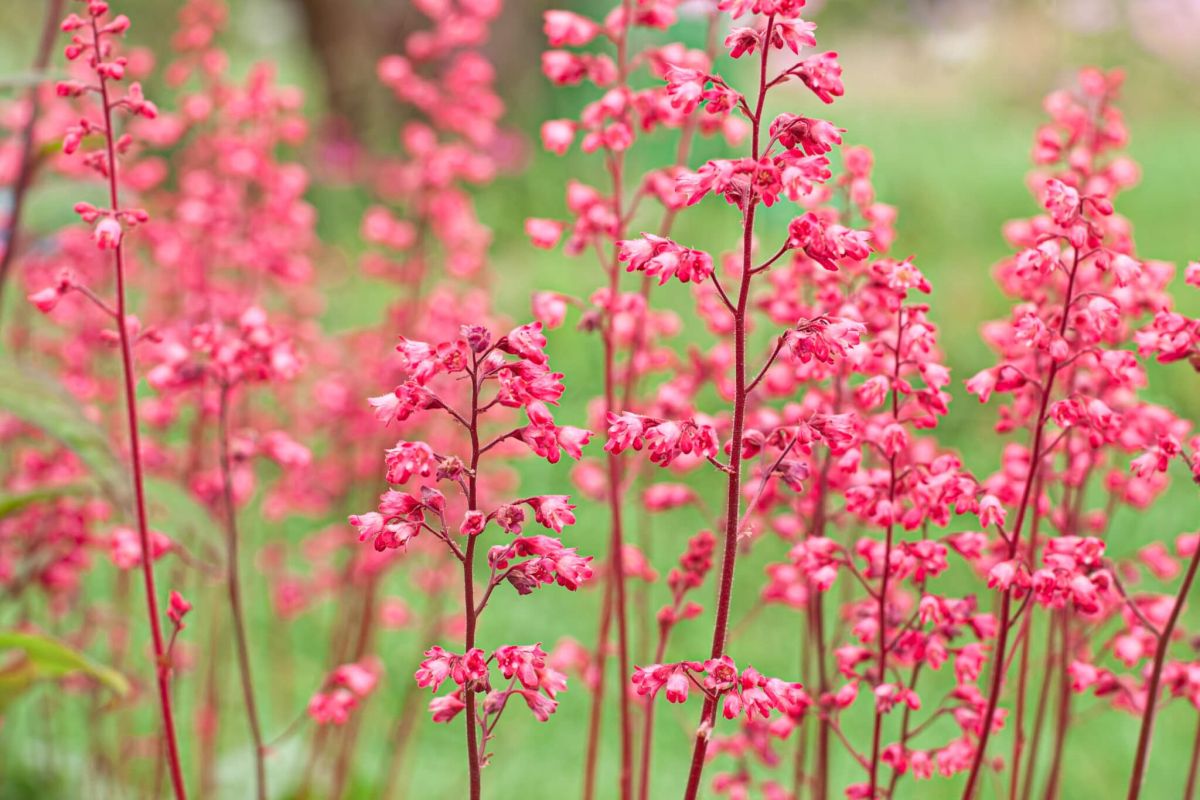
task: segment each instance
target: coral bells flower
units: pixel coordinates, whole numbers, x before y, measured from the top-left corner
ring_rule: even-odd
[[[425,652],[425,657],[415,674],[416,684],[423,688],[431,688],[435,693],[442,683],[448,679],[460,687],[470,684],[487,686],[488,672],[484,651],[474,647],[464,655],[459,655],[446,651],[440,647],[436,646]]]
[[[674,277],[685,283],[695,280],[698,284],[711,275],[713,270],[712,259],[707,253],[682,247],[668,239],[644,233],[642,239],[619,242],[618,259],[627,263],[627,271],[641,271],[652,277],[658,277],[661,286]]]
[[[313,695],[308,704],[308,714],[318,724],[344,725],[348,721],[352,711],[372,693],[378,682],[382,667],[376,658],[368,658],[356,663],[343,664],[335,669],[326,680],[324,688]]]
[[[868,232],[852,230],[836,224],[825,224],[814,212],[809,212],[793,220],[789,227],[789,246],[798,249],[830,271],[838,271],[838,260],[845,258],[859,260],[867,258],[870,253],[869,241],[871,236]]]
[[[179,592],[172,590],[169,597],[167,616],[176,627],[181,630],[185,627],[183,623],[183,618],[193,607]]]
[[[120,222],[112,217],[105,217],[95,224],[94,235],[97,246],[101,249],[114,249],[120,244],[123,233]]]
[[[128,570],[140,565],[143,557],[143,552],[138,534],[135,530],[125,527],[120,527],[113,530],[110,540],[110,557],[115,566],[123,570]],[[151,559],[156,561],[172,549],[174,544],[170,538],[160,532],[151,530],[150,535]]]

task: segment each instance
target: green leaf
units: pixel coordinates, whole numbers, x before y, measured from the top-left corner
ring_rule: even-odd
[[[129,508],[130,490],[125,469],[105,432],[97,425],[84,416],[77,401],[54,378],[30,365],[18,362],[10,357],[0,356],[0,410],[5,411],[38,428],[73,451],[88,468],[93,477],[113,502],[123,508]]]
[[[85,484],[74,483],[58,486],[52,486],[19,493],[0,493],[0,518],[6,517],[34,504],[57,499],[62,497],[86,494],[91,487]]]
[[[57,640],[44,635],[12,631],[0,631],[0,653],[19,651],[20,655],[0,666],[0,713],[14,700],[39,683],[77,674],[87,674],[122,698],[130,692],[129,682],[120,672],[98,663],[84,654]]]
[[[187,530],[214,545],[221,546],[220,533],[223,527],[207,507],[202,504],[186,489],[177,482],[151,476],[145,476],[145,489],[153,518],[158,519],[166,518],[166,525],[159,524],[160,529],[169,527],[175,537]]]

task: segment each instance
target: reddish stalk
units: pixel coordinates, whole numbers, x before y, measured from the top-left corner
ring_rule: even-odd
[[[128,323],[126,280],[123,240],[118,240],[114,252],[117,314],[114,322],[117,328],[121,358],[126,419],[130,444],[130,457],[139,543],[143,554],[152,553],[147,513],[132,344]],[[157,600],[152,559],[143,556],[140,560],[151,633],[160,710],[173,789],[177,800],[187,798],[175,730],[170,689],[171,666],[167,659]],[[97,77],[104,119],[109,198],[112,212],[116,214],[120,210],[118,171],[112,119],[112,109],[105,75],[98,72]],[[91,17],[93,43],[98,54],[102,45],[96,17]]]
[[[605,584],[596,648],[593,656],[596,684],[593,688],[585,760],[583,800],[592,800],[594,796],[595,776],[598,759],[599,736],[603,705],[605,681],[605,665],[609,640],[612,615],[613,589],[613,582],[609,579]]]
[[[1048,800],[1053,800],[1058,797],[1062,763],[1067,731],[1070,721],[1070,707],[1072,694],[1067,671],[1070,664],[1070,622],[1065,609],[1059,616],[1060,645],[1058,670],[1060,677],[1059,693],[1054,746],[1051,768],[1044,796]]]
[[[886,681],[887,629],[887,603],[894,532],[894,521],[890,520],[886,529],[882,576],[878,601],[877,672],[877,685]],[[869,774],[870,796],[875,797],[878,787],[878,770],[882,739],[883,711],[877,706],[875,713]],[[897,340],[895,346],[895,361],[891,397],[893,421],[899,421],[899,395],[897,385],[899,380],[904,322],[904,309],[902,305],[897,311]],[[896,458],[893,454],[889,460],[889,502],[894,508],[897,483]]]
[[[996,649],[993,656],[993,667],[986,710],[979,735],[980,739],[974,757],[962,800],[972,800],[976,791],[1003,684],[1012,607],[1012,591],[1005,591],[1002,600]],[[1014,559],[1018,553],[1021,534],[1044,455],[1042,450],[1044,431],[1050,399],[1061,362],[1053,359],[1042,392],[1032,443],[1030,465],[1016,519],[1009,541],[1008,560]],[[1076,275],[1080,261],[1080,253],[1076,247],[1064,299],[1058,336],[1065,337]]]
[[[603,606],[600,632],[607,635],[612,615],[616,616],[620,736],[621,758],[619,774],[619,788],[621,800],[630,800],[632,796],[633,751],[631,710],[626,684],[630,676],[629,661],[628,622],[623,554],[624,542],[622,514],[622,468],[619,454],[608,452],[607,457],[608,499],[611,529],[609,582],[613,587]],[[614,234],[611,262],[607,265],[609,296],[615,299],[619,291],[620,268],[618,258],[620,240],[624,238],[623,175],[624,153],[609,153],[609,165],[615,218],[622,221]],[[613,329],[613,316],[610,310],[605,316],[602,330],[604,369],[604,400],[606,414],[617,413],[616,341]],[[594,791],[595,766],[598,749],[603,681],[599,681],[592,709],[587,750],[584,797],[591,799]],[[631,0],[622,0],[622,27],[615,40],[619,86],[628,87],[628,36],[631,25]],[[597,670],[603,672],[607,658],[607,637],[597,644]]]
[[[741,512],[741,483],[742,441],[748,395],[746,373],[747,308],[753,274],[753,231],[758,198],[749,193],[745,202],[742,243],[742,265],[737,303],[734,312],[734,358],[735,386],[728,473],[722,566],[711,651],[711,659],[723,656],[727,634],[738,543],[738,529]],[[715,720],[716,703],[706,697],[697,731],[684,799],[693,800],[697,797],[709,740]],[[760,52],[759,83],[755,110],[752,118],[751,147],[753,160],[760,157],[760,129],[767,88],[767,65],[770,47],[763,47]],[[763,42],[769,42],[773,31],[774,15],[769,15]]]
[[[1198,767],[1200,767],[1200,716],[1198,720],[1197,730],[1194,738],[1186,785],[1183,796],[1183,800],[1192,800],[1195,796],[1197,784]]]
[[[824,625],[824,593],[817,590],[809,580],[809,606],[807,615],[809,630],[809,649],[815,649],[815,660],[817,664],[818,698],[824,696],[829,689],[829,680],[825,654],[827,649]],[[818,731],[812,796],[814,800],[825,800],[828,796],[828,772],[830,721],[824,713],[820,713],[818,719]],[[814,490],[819,494],[811,528],[811,536],[824,537],[828,512],[826,504],[828,482],[832,456],[826,453]],[[839,373],[835,386],[835,408],[840,406],[843,379]],[[796,785],[793,792],[799,797],[801,787]]]
[[[649,800],[650,773],[652,750],[654,716],[654,703],[650,702],[646,704],[644,716],[641,749],[641,768],[638,795],[639,800]],[[653,663],[657,664],[662,663],[665,655],[669,630],[660,623],[660,632]]]
[[[1033,785],[1036,774],[1036,765],[1049,699],[1050,679],[1043,679],[1035,715],[1033,733],[1030,742],[1028,761],[1028,765],[1021,790],[1021,800],[1028,800],[1032,797]],[[1053,639],[1054,627],[1048,620],[1046,628],[1046,641],[1042,673],[1043,677],[1052,675],[1052,665],[1055,657]]]
[[[1127,796],[1129,800],[1136,800],[1140,797],[1149,755],[1153,727],[1157,710],[1157,703],[1162,673],[1171,639],[1200,564],[1200,548],[1197,548],[1191,559],[1183,581],[1178,592],[1169,617],[1159,636],[1148,685],[1138,744]]]
[[[35,129],[40,116],[41,106],[40,91],[44,81],[43,74],[47,70],[54,41],[62,14],[64,0],[48,0],[41,36],[32,66],[36,81],[28,91],[29,116],[21,132],[21,146],[18,172],[11,188],[11,206],[3,237],[4,253],[0,260],[0,316],[3,312],[4,291],[11,268],[16,256],[24,201],[33,175],[35,162],[33,151]]]
[[[469,682],[464,687],[466,739],[469,775],[469,795],[472,800],[479,800],[481,792],[480,764],[474,688]],[[471,408],[469,429],[471,440],[471,461],[468,476],[468,510],[477,510],[477,474],[481,448],[478,429],[479,403],[478,354],[472,352],[471,387]],[[463,563],[465,632],[464,643],[464,654],[475,647],[477,612],[475,602],[473,566],[477,536],[469,536],[464,554]]]
[[[209,657],[205,672],[204,695],[196,713],[196,733],[199,750],[199,793],[201,797],[210,797],[215,792],[220,691],[220,683],[217,678],[219,646],[219,627],[215,618],[210,626]]]
[[[233,492],[232,463],[229,446],[229,386],[222,386],[220,390],[218,418],[218,432],[223,499],[226,515],[226,583],[236,641],[239,676],[244,705],[251,731],[254,750],[256,796],[261,800],[266,800],[267,794],[264,741],[254,692],[244,611],[241,594],[239,563],[239,537],[236,508]]]
[[[1032,624],[1035,607],[1031,605],[1022,620],[1022,631],[1020,635],[1021,648],[1015,716],[1013,751],[1011,761],[1012,772],[1009,791],[1009,800],[1016,800],[1020,781],[1021,763],[1025,742],[1025,730],[1024,723],[1032,633]],[[1035,506],[1030,528],[1030,542],[1029,559],[1031,568],[1037,554],[1040,516]],[[1039,477],[1035,490],[1035,495],[1041,496],[1043,480]]]

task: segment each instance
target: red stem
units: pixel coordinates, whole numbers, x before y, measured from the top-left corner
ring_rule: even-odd
[[[887,602],[890,573],[890,558],[893,546],[894,526],[894,510],[890,514],[885,537],[885,546],[877,615],[877,686],[886,682],[887,629]],[[883,711],[877,706],[875,712],[872,743],[872,752],[869,770],[869,796],[875,797],[878,787],[878,770],[882,739]],[[898,388],[904,327],[904,309],[902,305],[897,311],[897,339],[895,347],[895,362],[892,380],[892,395],[891,399],[893,422],[899,421],[899,395]],[[889,460],[889,506],[894,509],[897,484],[896,458],[893,454]]]
[[[650,769],[652,750],[654,716],[654,702],[648,702],[645,707],[641,748],[641,768],[638,800],[649,800]],[[670,627],[666,625],[660,624],[659,629],[659,637],[653,661],[656,665],[662,662],[665,656]]]
[[[219,399],[218,432],[223,498],[226,515],[226,583],[236,641],[239,675],[244,704],[254,744],[254,755],[256,795],[260,800],[266,800],[267,794],[264,741],[254,692],[244,611],[241,594],[239,566],[239,537],[236,506],[233,494],[232,464],[229,445],[229,386],[221,386]]]
[[[1193,745],[1186,784],[1183,796],[1183,800],[1192,800],[1195,796],[1195,792],[1197,784],[1198,767],[1200,767],[1200,717],[1198,717],[1198,723]]]
[[[600,725],[603,705],[605,682],[605,672],[604,667],[610,632],[613,600],[613,582],[609,579],[605,584],[597,642],[593,660],[596,679],[596,685],[593,690],[585,758],[585,770],[583,794],[583,800],[593,800],[598,753]]]
[[[1033,785],[1036,774],[1037,758],[1048,705],[1051,682],[1048,678],[1052,673],[1052,665],[1054,657],[1054,645],[1053,640],[1054,626],[1048,619],[1046,627],[1046,640],[1042,672],[1043,678],[1036,710],[1033,731],[1030,743],[1027,767],[1021,790],[1021,800],[1028,800],[1032,797]]]
[[[1070,721],[1070,707],[1072,696],[1068,672],[1070,661],[1070,620],[1065,609],[1059,615],[1060,644],[1058,673],[1060,678],[1058,706],[1054,747],[1050,772],[1044,796],[1047,800],[1054,800],[1058,797],[1062,763],[1067,731]]]
[[[1025,742],[1025,716],[1032,633],[1032,624],[1035,608],[1031,604],[1021,622],[1020,646],[1021,650],[1015,714],[1013,751],[1011,761],[1012,774],[1010,779],[1009,800],[1016,800],[1020,782],[1021,764]],[[1035,506],[1030,528],[1030,541],[1029,560],[1032,565],[1037,555],[1040,516]],[[1043,479],[1039,477],[1035,490],[1035,496],[1041,496]]]
[[[117,318],[115,322],[118,333],[121,355],[126,418],[130,443],[130,455],[139,543],[144,557],[140,558],[152,640],[160,710],[173,789],[177,800],[185,800],[186,793],[175,730],[170,689],[170,665],[165,658],[165,649],[154,579],[144,482],[132,344],[127,322],[125,271],[123,241],[119,241],[114,250]],[[107,154],[109,196],[112,212],[119,211],[119,187],[111,105],[105,75],[97,73],[104,117]],[[96,18],[91,18],[95,58],[99,58],[101,39]]]
[[[758,198],[749,193],[745,202],[746,207],[743,220],[742,265],[738,298],[734,313],[735,391],[728,473],[723,555],[722,566],[711,651],[711,658],[719,658],[724,652],[727,633],[738,544],[738,525],[740,521],[742,441],[747,399],[746,360],[747,310],[752,278],[753,231]],[[695,800],[698,793],[708,745],[715,719],[716,703],[710,698],[706,698],[697,730],[684,800]],[[757,105],[752,120],[752,159],[759,159],[760,126],[766,93],[766,75],[769,46],[761,48]],[[764,37],[764,44],[769,43],[775,15],[770,15]]]
[[[479,751],[475,701],[475,692],[469,682],[464,688],[466,738],[470,793],[471,800],[479,800],[481,793]],[[465,624],[464,654],[475,647],[477,616],[475,602],[473,566],[477,536],[470,536],[466,545],[463,562],[463,581]],[[471,402],[470,431],[472,452],[468,482],[468,510],[477,510],[477,471],[480,458],[480,443],[478,427],[479,401],[478,356],[473,353],[474,367],[471,372]]]
[[[1175,600],[1170,616],[1159,637],[1147,690],[1137,750],[1127,796],[1128,800],[1137,800],[1140,796],[1149,754],[1153,727],[1157,710],[1157,703],[1162,672],[1172,636],[1200,564],[1200,546],[1190,560],[1187,572]]]
[[[616,617],[621,762],[619,773],[619,788],[621,800],[632,800],[633,750],[631,708],[626,684],[630,677],[629,662],[628,622],[623,554],[624,542],[622,511],[622,473],[620,455],[607,453],[607,490],[610,519],[610,564],[607,578],[611,588],[610,596],[607,587],[600,628],[601,638],[597,645],[597,669],[602,675],[607,658],[607,635],[612,616]],[[623,177],[623,153],[609,153],[609,161],[614,215],[620,222],[614,236],[611,261],[607,266],[610,303],[618,296],[621,270],[618,259],[619,241],[624,238]],[[605,411],[609,414],[618,412],[617,397],[616,352],[617,344],[613,329],[613,315],[610,309],[605,317],[602,335],[603,343]],[[598,696],[593,703],[587,750],[584,796],[591,799],[594,789],[595,761],[597,755],[602,704]],[[628,88],[628,36],[631,25],[631,0],[622,0],[622,28],[615,40],[619,87]],[[602,693],[603,679],[597,685],[597,695]]]
[[[987,707],[980,732],[980,738],[962,800],[972,800],[976,791],[1002,688],[1012,607],[1012,591],[1005,591],[1002,599],[998,638],[993,661],[993,667]],[[1031,452],[1030,466],[1008,548],[1008,559],[1014,559],[1018,552],[1021,533],[1043,457],[1042,442],[1049,403],[1055,380],[1061,366],[1059,360],[1053,360],[1042,393]],[[1080,260],[1080,253],[1076,248],[1064,299],[1059,335],[1063,336],[1066,331],[1075,280]]]

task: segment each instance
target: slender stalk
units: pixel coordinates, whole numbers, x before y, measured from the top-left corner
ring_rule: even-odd
[[[641,747],[640,778],[638,800],[649,800],[650,769],[652,750],[654,715],[654,702],[646,703],[644,717]],[[662,662],[665,656],[669,629],[660,623],[659,637],[653,661],[656,665]]]
[[[11,205],[2,240],[4,251],[0,259],[0,315],[2,315],[4,292],[8,277],[16,256],[25,197],[31,182],[35,166],[35,160],[33,150],[35,129],[40,117],[41,101],[40,95],[58,27],[62,15],[64,0],[47,0],[43,28],[33,63],[34,81],[27,94],[28,116],[20,135],[20,158],[18,172],[11,188]]]
[[[254,744],[254,757],[256,796],[261,800],[266,800],[267,794],[264,741],[254,692],[244,611],[241,594],[239,559],[239,537],[236,506],[233,494],[233,481],[232,462],[229,445],[229,400],[230,388],[222,385],[219,398],[218,425],[219,454],[226,528],[226,585],[235,635],[239,675],[244,705]]]
[[[734,361],[735,383],[730,453],[729,457],[722,566],[711,651],[712,659],[723,655],[726,641],[737,553],[741,498],[742,441],[748,395],[746,369],[747,310],[752,279],[754,224],[758,199],[748,193],[743,218],[742,265],[737,303],[734,312]],[[715,719],[716,703],[710,698],[706,698],[697,730],[684,800],[693,800],[697,797],[708,745]],[[760,130],[767,87],[766,77],[769,45],[761,48],[758,91],[751,135],[752,156],[756,161],[760,156]],[[767,21],[764,42],[770,42],[774,23],[774,14]]]
[[[598,747],[606,680],[604,667],[609,644],[612,615],[613,593],[613,581],[609,580],[605,582],[597,642],[593,658],[596,684],[593,689],[586,748],[583,795],[584,800],[592,800],[594,796],[596,770],[598,761]]]
[[[962,799],[972,800],[977,788],[1003,684],[1012,606],[1012,591],[1005,591],[1002,598],[998,637],[993,659],[993,666],[986,710],[979,734],[979,741]],[[1044,455],[1042,448],[1048,409],[1055,380],[1062,365],[1060,361],[1053,359],[1041,394],[1040,405],[1034,431],[1029,471],[1026,478],[1021,501],[1009,542],[1008,559],[1014,559],[1019,551],[1020,537]],[[1081,255],[1076,247],[1064,298],[1058,335],[1065,336],[1075,281]]]
[[[894,526],[894,513],[891,513],[886,530],[883,564],[877,612],[877,685],[885,682],[887,661],[887,603],[889,586],[891,553],[893,548]],[[877,706],[875,712],[869,773],[869,789],[871,798],[876,795],[878,787],[878,771],[882,739],[883,711]],[[893,422],[899,421],[899,395],[898,388],[904,328],[904,309],[902,305],[897,311],[897,338],[895,346],[895,362],[892,383],[891,401]],[[897,486],[896,455],[889,457],[889,505],[894,509]]]
[[[475,701],[475,692],[469,681],[464,687],[466,738],[469,778],[470,800],[479,800],[481,793],[480,763]],[[478,427],[479,401],[478,354],[472,353],[473,367],[471,371],[471,409],[469,426],[472,452],[468,482],[468,510],[477,510],[477,472],[480,455],[480,444]],[[463,582],[465,625],[464,653],[469,652],[475,645],[477,618],[475,599],[473,570],[477,536],[470,536],[465,549],[463,563]]]
[[[631,710],[627,687],[630,674],[629,661],[628,621],[623,551],[624,545],[622,497],[622,471],[620,455],[609,452],[607,456],[607,490],[610,520],[610,560],[608,580],[612,587],[602,608],[600,632],[606,635],[613,615],[616,619],[621,762],[619,772],[619,789],[621,800],[632,800],[633,751]],[[610,309],[605,315],[602,332],[604,369],[604,400],[606,413],[618,413],[616,362],[617,341],[613,327],[613,315]],[[593,796],[596,757],[598,749],[603,681],[597,683],[597,697],[593,703],[587,750],[584,797],[588,800]],[[632,7],[631,0],[622,0],[622,22],[620,31],[615,38],[618,85],[628,88],[628,44]],[[624,220],[623,183],[624,154],[609,153],[608,159],[615,219]],[[612,259],[606,266],[610,299],[618,297],[621,272],[618,259],[619,243],[624,237],[624,221],[613,235]],[[603,672],[607,658],[607,638],[602,638],[597,645],[597,670]]]
[[[130,447],[130,458],[138,535],[142,554],[141,565],[154,656],[160,711],[173,789],[177,800],[187,798],[175,729],[170,688],[171,665],[167,661],[154,578],[144,480],[132,339],[128,323],[126,278],[123,241],[118,241],[114,251],[117,317],[115,321],[121,357],[125,408]],[[112,108],[106,78],[103,74],[97,73],[104,120],[110,208],[115,214],[120,208],[118,170],[112,118]],[[98,53],[102,45],[96,18],[91,17],[93,41]]]
[[[1028,764],[1021,790],[1021,800],[1028,800],[1032,796],[1033,786],[1036,775],[1037,758],[1048,705],[1051,680],[1042,679],[1029,750]],[[1046,627],[1046,639],[1042,675],[1047,676],[1052,675],[1052,665],[1055,657],[1053,640],[1054,626],[1048,621]]]
[[[1070,709],[1072,694],[1067,672],[1070,662],[1070,621],[1065,610],[1059,616],[1060,645],[1058,670],[1060,681],[1054,747],[1050,771],[1044,796],[1046,800],[1056,800],[1059,794],[1062,762],[1067,732],[1070,721]]]
[[[1009,788],[1009,800],[1016,800],[1020,782],[1021,765],[1025,743],[1025,718],[1032,633],[1032,626],[1035,608],[1032,604],[1027,611],[1021,623],[1020,645],[1021,649],[1015,714],[1013,751],[1011,761],[1012,771]],[[1031,566],[1037,555],[1040,516],[1035,505],[1031,525],[1029,557]],[[1040,496],[1043,484],[1043,478],[1039,477],[1035,489],[1035,496]]]
[[[1191,559],[1183,581],[1178,592],[1169,617],[1159,636],[1147,689],[1138,744],[1127,796],[1128,800],[1136,800],[1140,797],[1149,755],[1153,727],[1157,710],[1157,703],[1162,673],[1172,636],[1200,565],[1200,548],[1197,548]]]
[[[1183,795],[1183,800],[1193,800],[1196,794],[1198,767],[1200,767],[1200,716],[1198,716],[1198,721],[1196,733],[1194,737],[1193,746],[1188,772],[1186,785]]]

